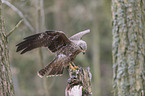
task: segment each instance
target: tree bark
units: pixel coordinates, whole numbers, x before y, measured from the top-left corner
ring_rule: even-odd
[[[70,79],[69,77],[68,82],[68,86],[66,88],[65,92],[65,96],[92,96],[91,87],[91,80],[92,76],[90,72],[90,68],[89,67],[87,68],[83,68],[83,70],[80,66],[80,69],[74,70],[70,69],[69,72]]]
[[[145,48],[144,37],[144,25],[145,19],[144,15],[143,0],[112,0],[112,8],[113,24],[113,28],[112,32],[113,36],[113,47],[112,45],[113,51],[112,50],[113,60],[113,80],[114,96],[145,96],[145,63],[144,59],[145,57],[144,52]]]
[[[0,96],[14,96],[14,89],[13,85],[11,72],[10,67],[9,60],[8,51],[7,42],[8,44],[7,39],[7,38],[5,33],[3,20],[2,17],[2,5],[1,0],[0,1]]]

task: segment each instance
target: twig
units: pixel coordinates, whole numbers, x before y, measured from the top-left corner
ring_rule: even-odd
[[[24,22],[29,29],[33,32],[34,32],[34,28],[33,27],[28,21],[25,17],[23,13],[17,8],[9,2],[4,0],[2,0],[2,3],[6,4],[8,6],[12,9],[17,12],[18,15],[22,18],[23,18]]]
[[[8,37],[13,33],[15,29],[19,27],[19,25],[23,22],[23,18],[22,20],[20,20],[16,26],[11,30],[10,31],[6,36],[7,37]]]
[[[44,0],[40,0],[40,10],[41,14],[40,12],[41,20],[41,28],[40,26],[41,30],[42,31],[46,29],[45,26],[45,19],[44,6]]]

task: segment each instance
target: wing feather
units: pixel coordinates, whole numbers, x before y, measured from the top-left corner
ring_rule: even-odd
[[[57,51],[67,44],[69,44],[71,42],[66,36],[64,32],[60,31],[45,31],[47,32],[35,34],[27,37],[25,37],[23,41],[16,45],[17,46],[17,50],[15,51],[19,52],[17,51],[22,51],[21,54],[22,54],[33,49],[40,47],[47,47],[51,50],[49,51],[55,52]]]
[[[90,32],[90,29],[87,29],[87,30],[80,32],[74,35],[69,38],[71,40],[79,40],[83,37],[82,36]]]

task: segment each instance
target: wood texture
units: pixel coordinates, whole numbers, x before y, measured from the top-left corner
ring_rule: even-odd
[[[90,69],[89,67],[87,68],[82,69],[80,66],[80,69],[74,70],[70,69],[69,72],[70,79],[69,77],[68,82],[68,86],[66,87],[65,96],[92,96],[91,86],[91,82],[92,74],[90,73]]]
[[[144,15],[143,1],[141,0],[112,0],[112,6],[113,26],[112,32],[113,36],[113,44],[112,48],[113,48],[112,52],[113,56],[113,79],[114,83],[113,84],[114,92],[114,96],[144,96],[145,94],[145,69],[144,52],[145,48],[144,37],[144,24],[145,20]]]
[[[0,96],[14,96],[14,89],[12,79],[10,67],[9,60],[8,52],[8,48],[7,44],[8,44],[5,32],[3,20],[2,15],[2,5],[1,0],[0,1]]]

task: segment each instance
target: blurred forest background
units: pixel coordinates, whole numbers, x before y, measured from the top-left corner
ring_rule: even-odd
[[[9,2],[3,2],[3,13],[5,22],[6,32],[8,33],[19,21],[23,19],[23,21],[11,36],[8,38],[10,62],[11,67],[14,85],[16,96],[47,96],[60,96],[64,96],[64,91],[66,87],[69,76],[67,70],[65,70],[64,75],[60,77],[55,77],[51,78],[43,79],[37,76],[37,71],[41,69],[41,67],[45,65],[53,59],[54,55],[49,52],[47,48],[42,48],[42,50],[36,49],[21,56],[20,53],[16,53],[16,44],[23,40],[24,37],[34,34],[38,32],[43,32],[46,30],[60,30],[65,32],[68,37],[76,33],[87,29],[91,29],[91,33],[87,34],[82,38],[88,43],[88,49],[85,55],[79,54],[75,60],[75,64],[84,67],[90,67],[92,75],[92,88],[95,95],[98,89],[100,96],[112,96],[112,52],[111,48],[112,44],[111,15],[111,0],[6,0]],[[100,82],[98,86],[93,86],[93,85],[97,85],[95,81]]]

